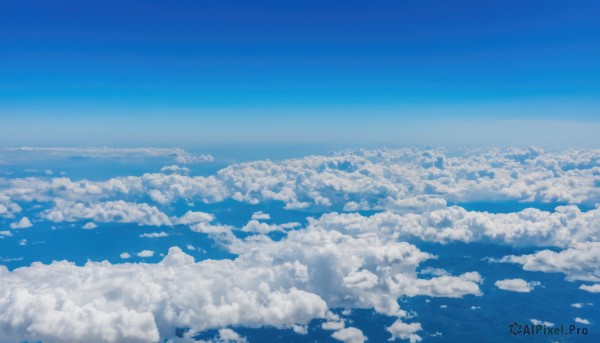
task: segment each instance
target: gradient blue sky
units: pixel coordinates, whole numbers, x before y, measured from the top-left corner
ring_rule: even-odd
[[[600,146],[600,56],[600,1],[308,1],[231,1],[227,0],[205,1],[49,1],[3,0],[0,4],[0,146],[29,145],[186,145],[258,142],[381,144],[485,145]]]

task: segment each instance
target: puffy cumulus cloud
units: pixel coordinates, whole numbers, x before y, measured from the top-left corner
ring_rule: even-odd
[[[476,272],[469,272],[456,276],[442,276],[429,279],[401,279],[397,280],[397,284],[405,295],[412,296],[423,295],[437,297],[450,297],[455,298],[470,294],[473,295],[481,295],[478,284],[483,282],[481,276]]]
[[[188,225],[192,231],[205,233],[212,234],[229,233],[233,227],[225,225],[211,224],[215,219],[214,215],[204,212],[200,212],[188,211],[181,217],[175,221],[176,224],[183,225]]]
[[[600,284],[593,284],[591,285],[581,285],[579,288],[582,290],[593,293],[600,293]]]
[[[33,226],[33,225],[29,219],[28,217],[23,217],[17,222],[11,223],[10,226],[11,229],[20,229],[29,228]]]
[[[131,258],[131,255],[129,253],[125,252],[123,253],[122,253],[119,255],[121,259],[127,259]]]
[[[282,278],[289,278],[294,272],[290,266],[276,266],[272,269],[248,265],[244,261],[212,260],[197,262],[178,248],[171,248],[167,256],[159,264],[115,264],[90,262],[81,267],[64,261],[45,265],[37,263],[11,272],[0,266],[0,276],[3,281],[0,287],[0,341],[41,340],[55,342],[85,341],[90,342],[145,342],[158,341],[162,337],[173,337],[176,327],[189,327],[195,330],[225,327],[231,325],[288,327],[293,324],[305,324],[313,318],[324,317],[328,306],[319,296],[282,283]]]
[[[490,201],[512,200],[526,202],[563,202],[573,204],[594,204],[600,202],[600,149],[578,149],[556,152],[546,152],[539,149],[492,149],[485,152],[406,149],[391,150],[381,149],[339,153],[331,156],[311,156],[277,162],[267,161],[255,161],[231,165],[208,177],[191,177],[165,169],[162,173],[145,174],[138,177],[118,177],[103,181],[71,180],[67,178],[42,179],[38,178],[10,179],[0,183],[0,195],[10,196],[15,201],[49,201],[58,198],[75,201],[122,198],[143,199],[148,196],[158,203],[165,204],[178,200],[215,202],[232,199],[253,204],[266,201],[282,201],[288,209],[333,208],[354,211],[364,209],[388,210],[399,213],[431,210],[445,207],[447,202]],[[173,156],[186,156],[175,152]]]
[[[452,206],[447,208],[421,213],[412,213],[400,214],[387,211],[368,216],[364,216],[358,213],[327,213],[316,219],[309,218],[309,225],[344,232],[375,232],[391,239],[407,239],[416,238],[421,240],[444,243],[455,241],[466,242],[477,242],[482,241],[527,246],[533,245],[548,246],[567,246],[573,242],[600,241],[600,207],[583,213],[577,206],[558,206],[554,212],[550,212],[529,208],[519,212],[494,214],[486,212],[468,211],[461,207]]]
[[[185,164],[192,163],[198,163],[213,162],[213,157],[207,154],[203,155],[193,155],[180,148],[122,148],[100,147],[88,147],[84,148],[74,147],[19,147],[2,149],[5,151],[20,152],[39,153],[56,155],[61,156],[78,156],[112,158],[119,157],[117,158],[136,156],[159,157],[170,157],[179,163]]]
[[[135,254],[139,257],[145,258],[148,257],[153,257],[155,253],[154,251],[148,250],[143,250]]]
[[[347,327],[349,328],[344,328],[334,332],[331,336],[332,337],[337,340],[346,343],[362,343],[366,341],[366,338],[361,330],[357,328],[353,327]]]
[[[516,278],[518,279],[505,279],[496,281],[494,285],[500,289],[508,291],[527,293],[532,291],[535,287],[540,285],[540,283],[536,281],[528,282],[525,280]]]
[[[329,311],[326,316],[327,321],[323,322],[321,326],[322,330],[329,330],[334,331],[331,335],[331,337],[337,340],[350,343],[355,343],[353,342],[361,343],[367,340],[362,331],[356,328],[352,327],[346,327],[344,319],[335,314]]]
[[[254,219],[251,219],[246,225],[241,228],[241,231],[248,232],[252,233],[265,234],[276,231],[285,232],[286,229],[291,229],[300,226],[301,224],[296,222],[292,222],[281,224],[270,224],[264,223]]]
[[[20,212],[21,211],[21,207],[15,202],[11,201],[11,199],[8,195],[3,195],[1,191],[0,192],[0,218],[14,218],[15,214]],[[1,178],[0,179],[0,188],[3,182]]]
[[[94,229],[98,227],[96,223],[92,222],[89,222],[85,224],[81,227],[84,229]]]
[[[255,203],[264,200],[279,200],[285,202],[289,208],[303,208],[309,206],[327,207],[335,204],[346,205],[348,210],[368,209],[417,210],[443,206],[446,201],[509,200],[551,202],[584,203],[592,204],[600,200],[600,192],[596,185],[600,168],[600,150],[571,150],[559,152],[545,152],[539,149],[492,149],[483,153],[471,151],[447,153],[443,150],[393,149],[365,150],[337,154],[333,156],[311,156],[279,162],[259,161],[232,165],[218,172],[217,176],[237,199]],[[531,156],[526,158],[514,156]]]
[[[269,237],[260,235],[251,236],[244,240],[233,239],[225,246],[233,253],[240,254],[256,265],[267,262],[276,261],[294,268],[296,274],[294,282],[298,287],[303,284],[324,299],[331,308],[373,308],[380,313],[395,316],[403,316],[407,313],[400,309],[397,299],[402,296],[426,295],[444,297],[458,297],[466,295],[479,295],[481,278],[477,273],[468,273],[458,276],[446,276],[429,279],[419,279],[415,270],[421,262],[434,257],[410,244],[381,238],[374,233],[354,235],[313,227],[289,232],[286,237],[278,241],[273,241]]]
[[[224,329],[220,329],[219,328],[217,341],[219,342],[230,343],[246,343],[247,339],[236,332],[232,330],[227,328],[222,328]]]
[[[500,262],[514,263],[522,265],[523,269],[529,271],[554,272],[565,274],[568,281],[583,281],[600,282],[600,242],[588,242],[586,243],[577,243],[566,249],[559,252],[548,250],[539,251],[533,254],[518,256],[512,255],[503,257]]]
[[[168,226],[172,225],[170,218],[155,207],[144,203],[132,203],[119,200],[114,201],[95,203],[84,203],[80,202],[74,203],[71,202],[57,201],[54,207],[44,212],[43,217],[48,220],[55,222],[71,222],[81,220],[91,220],[102,223],[110,222],[129,223],[136,223],[140,225],[153,226]]]
[[[269,214],[261,211],[256,211],[258,212],[254,212],[251,217],[252,220],[270,220],[271,218]]]
[[[64,261],[45,265],[38,263],[9,272],[6,268],[0,266],[0,314],[0,341],[29,340],[41,339],[54,342],[88,341],[93,342],[124,342],[157,341],[161,338],[174,336],[175,327],[191,327],[191,332],[239,325],[252,327],[269,326],[291,328],[304,325],[314,318],[327,318],[338,338],[349,341],[361,339],[358,332],[345,327],[343,320],[327,314],[329,308],[374,308],[378,313],[400,317],[408,315],[397,302],[399,297],[420,295],[450,297],[480,294],[481,277],[475,272],[454,276],[448,275],[420,280],[416,271],[420,263],[434,257],[411,244],[382,238],[374,233],[351,234],[317,228],[306,228],[289,232],[284,238],[276,241],[264,235],[254,235],[241,239],[230,234],[216,235],[224,248],[239,256],[233,260],[206,260],[197,262],[178,248],[171,248],[165,258],[157,264],[92,262],[80,267]],[[178,220],[187,223],[212,220],[207,214],[191,212]],[[138,256],[153,256],[152,251],[141,251]],[[400,328],[396,328],[392,334],[402,338]],[[121,258],[130,258],[125,252]]]
[[[387,329],[391,333],[392,337],[391,336],[390,340],[395,340],[399,339],[404,340],[408,340],[412,343],[420,342],[423,339],[415,332],[422,331],[421,323],[405,323],[398,319]]]

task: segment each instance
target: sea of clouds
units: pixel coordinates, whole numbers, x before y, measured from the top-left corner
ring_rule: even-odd
[[[600,149],[579,149],[547,151],[538,148],[481,150],[405,149],[360,150],[277,161],[262,160],[230,165],[209,176],[189,176],[194,163],[211,163],[212,155],[195,156],[180,149],[99,149],[37,148],[37,153],[106,155],[143,153],[169,157],[189,167],[167,165],[158,172],[92,181],[48,174],[40,177],[0,177],[0,216],[8,226],[0,231],[0,239],[16,230],[35,230],[36,222],[83,223],[83,228],[101,230],[97,223],[130,223],[161,228],[166,236],[170,227],[183,226],[209,235],[220,247],[238,256],[234,259],[196,261],[176,246],[158,263],[113,263],[98,261],[79,266],[67,261],[33,265],[12,270],[0,265],[0,341],[41,340],[45,342],[154,342],[173,336],[176,328],[191,328],[190,334],[209,329],[219,329],[217,340],[244,341],[231,326],[291,328],[302,335],[309,321],[322,318],[335,339],[346,342],[363,342],[366,338],[362,332],[331,312],[333,308],[368,308],[398,319],[388,328],[390,338],[420,342],[421,325],[399,306],[398,298],[419,296],[444,297],[482,296],[480,285],[487,281],[475,270],[455,276],[445,272],[427,276],[417,273],[420,263],[437,257],[419,248],[419,242],[451,243],[455,242],[540,247],[534,254],[506,256],[489,262],[519,264],[524,270],[563,273],[568,281],[577,282],[583,292],[600,292]],[[267,223],[270,213],[258,212],[243,227],[221,224],[217,214],[191,209],[181,215],[168,214],[172,204],[216,204],[231,200],[256,205],[278,202],[287,210],[303,211],[311,216],[306,225],[295,222],[279,224]],[[463,204],[474,202],[512,202],[532,205],[519,211],[506,213],[466,210]],[[487,280],[502,290],[528,292],[540,285],[533,280]],[[44,204],[36,214],[23,215],[24,205]],[[539,210],[534,204],[556,204],[554,211]],[[273,231],[285,235],[279,240],[267,235]]]

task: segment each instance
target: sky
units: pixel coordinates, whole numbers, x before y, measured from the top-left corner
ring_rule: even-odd
[[[378,145],[482,145],[599,146],[600,112],[600,2],[594,1],[229,1],[5,1],[0,2],[0,146],[32,145],[91,146],[194,146],[210,144],[268,143]]]

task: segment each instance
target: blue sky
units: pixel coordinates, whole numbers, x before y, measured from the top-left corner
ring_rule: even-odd
[[[592,1],[177,1],[2,1],[0,11],[0,146],[20,144],[102,145],[189,145],[232,142],[346,143],[400,145],[422,144],[598,146],[600,103],[600,3]]]

